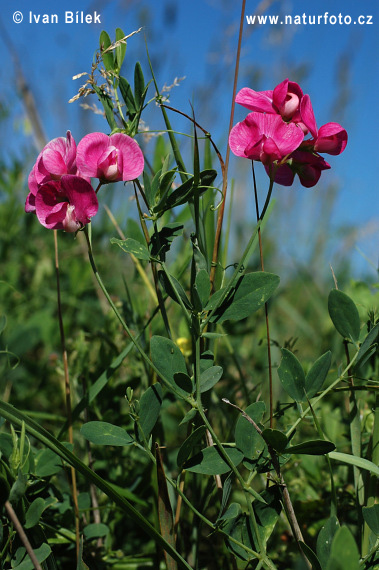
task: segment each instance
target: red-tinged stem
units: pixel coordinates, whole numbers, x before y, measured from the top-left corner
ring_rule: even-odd
[[[210,279],[213,290],[214,287],[214,283],[218,259],[221,235],[227,192],[227,177],[230,152],[229,144],[226,151],[225,168],[223,175],[222,202],[218,214],[212,260],[212,264],[210,274]],[[242,4],[240,22],[238,42],[234,79],[232,100],[228,134],[228,138],[233,125],[234,118],[235,102],[239,69],[240,55],[241,51],[242,37],[244,19],[246,0],[242,0]]]

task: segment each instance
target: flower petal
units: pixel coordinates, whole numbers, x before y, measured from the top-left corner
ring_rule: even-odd
[[[347,138],[348,138],[346,130],[342,128],[342,126],[337,123],[330,122],[320,127],[314,146],[315,151],[327,153],[333,155],[341,154],[344,150],[347,144]]]
[[[67,198],[69,203],[75,207],[75,214],[76,218],[82,225],[86,225],[90,220],[91,217],[95,216],[98,210],[98,202],[96,194],[91,185],[87,181],[80,177],[73,175],[62,176],[61,183],[62,190]]]
[[[79,143],[77,149],[77,154],[76,161],[78,169],[83,176],[92,177],[98,177],[98,160],[107,149],[110,143],[107,134],[96,132],[86,135]]]
[[[273,107],[273,103],[272,99],[273,95],[273,91],[265,91],[257,92],[249,88],[242,88],[237,95],[235,101],[239,104],[247,108],[252,111],[264,112],[269,113],[275,113],[276,111]]]
[[[120,159],[122,156],[122,160],[119,161],[119,169],[121,169],[123,181],[128,181],[136,179],[142,174],[144,167],[144,156],[138,144],[134,139],[123,133],[115,133],[109,137],[110,139],[110,144],[114,146],[118,149]]]
[[[317,126],[312,106],[309,95],[305,94],[303,97],[300,104],[300,109],[301,119],[314,138],[318,137],[317,136]]]

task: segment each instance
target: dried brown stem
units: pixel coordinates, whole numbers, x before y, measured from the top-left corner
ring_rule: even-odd
[[[36,556],[27,536],[18,518],[10,502],[7,500],[4,505],[7,512],[8,516],[16,530],[34,566],[35,570],[42,570],[42,568],[36,557]]]

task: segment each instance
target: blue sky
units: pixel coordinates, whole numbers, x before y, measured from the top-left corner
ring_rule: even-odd
[[[107,131],[107,126],[101,117],[85,117],[78,104],[67,104],[80,85],[80,80],[72,82],[72,75],[89,70],[101,30],[106,29],[112,37],[118,25],[128,34],[143,25],[160,84],[170,84],[177,77],[186,77],[179,87],[172,91],[171,103],[186,112],[190,112],[189,100],[194,104],[198,120],[211,131],[224,154],[229,118],[234,60],[240,12],[239,3],[229,0],[195,0],[191,2],[170,0],[82,1],[14,0],[2,9],[1,21],[19,56],[24,73],[36,99],[47,138],[62,136],[69,128],[78,141],[87,129]],[[333,168],[322,175],[323,185],[335,184],[340,187],[332,217],[333,226],[359,226],[355,243],[377,265],[379,212],[379,203],[376,176],[378,115],[377,106],[379,46],[379,13],[377,0],[345,0],[305,2],[301,0],[272,2],[266,15],[331,15],[351,16],[353,22],[360,16],[372,16],[370,25],[342,25],[323,22],[319,25],[263,26],[253,29],[245,23],[242,50],[239,88],[249,86],[257,90],[271,89],[286,77],[302,77],[301,86],[311,97],[318,125],[331,121],[341,122],[350,135],[348,145],[342,156],[325,157]],[[7,152],[18,153],[25,136],[22,105],[10,105],[11,116],[7,126]],[[136,58],[140,60],[148,76],[143,34],[129,39],[124,75],[131,78]],[[13,91],[13,64],[7,54],[2,60],[2,98],[8,103]],[[65,23],[65,11],[100,15],[101,24],[85,24]],[[293,191],[309,195],[310,191],[297,185],[290,189],[280,188],[280,200],[291,201]],[[235,177],[245,176],[247,169],[232,156],[229,173]],[[58,14],[59,24],[41,24],[42,15]],[[246,0],[246,14],[254,15],[259,2]],[[306,207],[310,217],[303,224],[312,223],[312,195]],[[18,24],[12,20],[15,11],[23,13],[23,21]],[[41,17],[39,23],[29,23],[29,12]],[[236,112],[236,120],[242,120],[247,112],[240,107]],[[2,33],[2,52],[8,54]],[[243,209],[243,197],[235,203]],[[343,90],[339,77],[345,78]]]

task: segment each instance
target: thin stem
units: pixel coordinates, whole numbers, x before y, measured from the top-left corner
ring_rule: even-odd
[[[265,311],[266,337],[267,341],[267,356],[268,362],[269,384],[269,408],[270,428],[273,428],[273,391],[272,368],[271,349],[270,330],[269,325],[268,304],[266,301],[264,305]],[[254,161],[252,161],[252,167],[256,213],[257,222],[262,221],[266,212],[270,200],[273,187],[273,180],[271,179],[268,193],[262,214],[259,213],[258,195],[255,175],[254,166]],[[262,243],[261,230],[259,226],[258,232],[259,248],[261,268],[262,272],[264,272],[264,264]]]
[[[341,381],[348,372],[351,367],[355,361],[358,355],[358,350],[352,359],[351,359],[350,363],[343,371],[337,379],[318,396],[313,400],[313,407],[329,392]],[[285,435],[288,439],[296,429],[299,424],[309,413],[311,409],[309,405],[301,414],[299,418],[295,422]]]
[[[174,393],[189,404],[193,405],[193,401],[191,397],[186,398],[182,394],[178,394],[173,386],[157,368],[132,334],[130,330],[111,298],[99,274],[93,255],[88,226],[85,226],[84,231],[87,240],[89,260],[93,271],[96,277],[98,283],[117,318],[140,355],[144,360],[160,378],[165,386],[169,389],[169,391]]]
[[[281,472],[278,456],[273,448],[267,442],[267,448],[269,452],[272,463],[280,483],[280,487],[282,495],[283,503],[284,508],[290,525],[294,536],[298,545],[299,550],[308,568],[311,568],[310,564],[302,550],[299,543],[304,541],[290,497],[288,489]],[[253,425],[258,434],[262,437],[262,431],[253,419],[240,408],[226,399],[222,400],[238,410],[247,421]]]
[[[222,191],[223,199],[218,214],[212,260],[210,276],[211,285],[213,290],[217,265],[223,220],[227,193],[227,178],[230,153],[230,149],[228,144],[226,152],[225,165],[225,170],[223,174],[223,184]],[[234,119],[235,102],[237,86],[242,39],[246,0],[242,0],[240,23],[236,59],[234,78],[232,99],[230,116],[228,134],[228,138],[232,128]]]
[[[57,297],[58,317],[62,351],[62,356],[64,368],[65,391],[66,401],[66,408],[68,424],[68,432],[69,442],[73,447],[74,443],[73,436],[71,398],[71,393],[68,366],[68,359],[65,341],[65,336],[63,323],[61,299],[59,263],[58,242],[57,230],[54,230],[55,269],[56,271]],[[75,523],[76,548],[77,556],[79,555],[80,543],[79,513],[76,474],[75,470],[72,466],[70,467],[71,475],[72,495],[74,507]]]
[[[24,546],[34,566],[35,570],[42,570],[41,566],[37,559],[33,549],[27,536],[13,508],[10,502],[7,500],[4,505],[8,515],[19,535],[20,539]]]

